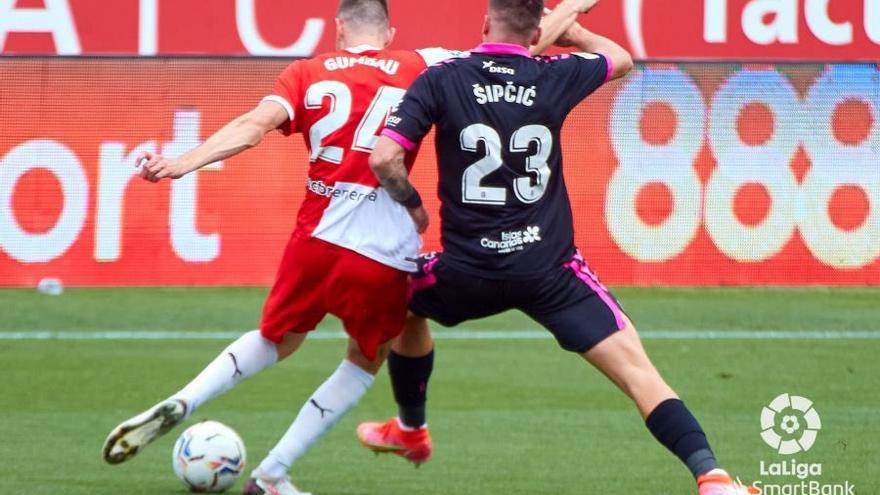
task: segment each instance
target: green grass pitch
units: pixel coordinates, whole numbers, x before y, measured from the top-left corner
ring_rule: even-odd
[[[559,350],[552,340],[466,340],[441,337],[430,395],[429,421],[435,441],[435,459],[417,471],[396,457],[375,457],[357,445],[353,432],[358,421],[388,418],[395,410],[384,371],[369,394],[324,440],[295,466],[292,475],[300,488],[321,495],[366,494],[584,494],[679,495],[696,493],[686,469],[651,438],[630,402],[599,374],[576,357]],[[120,466],[105,466],[98,452],[106,434],[119,422],[179,389],[227,344],[221,340],[26,340],[10,338],[13,333],[130,330],[242,331],[256,326],[265,289],[78,289],[56,298],[18,290],[0,290],[0,360],[3,376],[0,397],[0,494],[184,494],[169,465],[174,434],[161,439],[133,461]],[[880,289],[620,289],[616,293],[646,337],[646,346],[660,369],[699,417],[725,467],[745,480],[775,481],[759,475],[759,463],[784,460],[761,441],[759,418],[762,407],[782,392],[812,398],[824,422],[815,447],[795,460],[823,465],[822,483],[851,481],[860,495],[880,494],[879,376],[880,368]],[[283,433],[310,392],[339,364],[344,346],[341,340],[312,340],[297,355],[200,410],[195,418],[222,420],[243,434],[252,468]],[[871,332],[872,339],[650,339],[652,330],[726,330]],[[536,329],[535,324],[513,312],[465,327],[486,330]]]

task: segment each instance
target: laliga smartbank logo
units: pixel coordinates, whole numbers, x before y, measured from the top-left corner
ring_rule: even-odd
[[[766,479],[753,483],[762,495],[855,495],[855,486],[848,481],[841,483],[830,483],[822,479],[824,466],[820,463],[808,463],[798,462],[793,456],[799,453],[805,453],[813,448],[823,425],[819,414],[812,401],[805,397],[786,393],[778,396],[762,409],[760,418],[761,428],[761,437],[765,443],[786,459],[773,461],[760,461],[760,475]]]
[[[809,399],[799,396],[792,396],[788,394],[782,394],[777,397],[767,406],[762,409],[761,418],[762,437],[765,443],[783,455],[790,455],[808,451],[812,448],[822,427],[820,416]]]

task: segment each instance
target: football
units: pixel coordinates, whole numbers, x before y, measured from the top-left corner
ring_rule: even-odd
[[[223,424],[215,421],[205,421],[192,426],[182,433],[175,444],[172,454],[172,462],[174,470],[179,479],[193,492],[204,492],[217,493],[226,491],[236,482],[243,471],[246,463],[246,452],[244,444],[239,435],[234,430]]]

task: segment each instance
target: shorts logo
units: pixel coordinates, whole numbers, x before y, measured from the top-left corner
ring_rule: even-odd
[[[761,415],[761,436],[765,443],[782,455],[791,455],[810,450],[815,443],[818,433],[822,427],[820,416],[813,406],[813,402],[804,397],[782,394],[774,399],[769,405],[763,408]]]
[[[485,248],[496,252],[500,254],[505,254],[525,249],[525,245],[537,243],[542,241],[540,226],[530,226],[525,229],[516,231],[502,232],[500,240],[494,240],[486,238],[481,239],[481,246]]]

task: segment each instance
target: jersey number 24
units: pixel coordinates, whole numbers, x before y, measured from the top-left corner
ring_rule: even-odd
[[[310,86],[306,92],[305,107],[311,110],[321,110],[324,98],[330,98],[330,112],[310,128],[311,155],[310,159],[313,163],[319,158],[339,165],[343,160],[343,147],[323,145],[324,139],[344,126],[351,117],[353,99],[351,90],[346,84],[336,81],[321,81]],[[370,153],[374,148],[378,139],[377,135],[384,123],[390,109],[400,103],[405,93],[404,89],[388,86],[382,86],[378,90],[373,100],[357,128],[352,146],[352,150]]]

